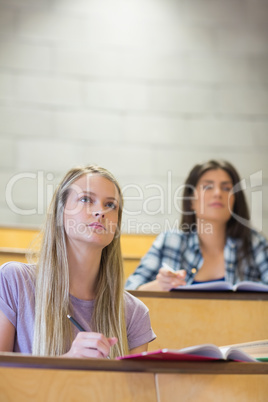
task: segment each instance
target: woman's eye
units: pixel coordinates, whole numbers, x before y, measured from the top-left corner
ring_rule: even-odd
[[[112,202],[109,202],[105,205],[110,209],[116,209],[117,207],[117,205],[116,204]]]
[[[233,189],[231,187],[223,187],[223,191],[229,192]]]
[[[213,185],[209,184],[205,185],[203,185],[202,188],[203,190],[212,189],[213,187]]]
[[[80,198],[80,201],[84,203],[87,203],[92,201],[90,197],[86,196],[84,196]]]

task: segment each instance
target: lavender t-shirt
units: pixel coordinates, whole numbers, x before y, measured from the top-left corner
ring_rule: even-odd
[[[34,280],[35,272],[35,266],[18,262],[10,262],[0,266],[0,309],[6,316],[16,329],[16,335],[13,352],[32,353],[33,334],[34,330],[35,288]],[[126,292],[124,294],[128,343],[130,350],[155,339],[155,335],[151,327],[149,311],[145,304],[135,297]],[[71,302],[73,306],[73,315],[86,331],[91,331],[90,322],[94,306],[94,301],[87,301],[78,299],[70,295]],[[75,327],[75,333],[79,332]]]

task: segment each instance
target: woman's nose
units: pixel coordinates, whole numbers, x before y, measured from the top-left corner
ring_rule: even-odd
[[[216,187],[215,185],[214,194],[219,196],[220,195],[222,194],[222,191],[220,187]]]
[[[102,211],[97,211],[93,212],[93,215],[96,217],[100,217],[104,218],[104,212]]]

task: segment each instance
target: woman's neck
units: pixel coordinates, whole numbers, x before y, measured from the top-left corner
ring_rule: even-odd
[[[203,230],[207,223],[201,222],[197,221],[197,231],[201,247],[203,249],[214,251],[216,252],[221,251],[224,249],[226,238],[226,225],[221,223],[215,222],[209,222],[210,228],[209,230]]]
[[[70,293],[74,296],[80,299],[87,300],[91,300],[95,298],[95,294],[96,282],[99,271],[100,264],[102,251],[100,248],[96,248],[80,245],[68,244],[67,247],[68,264],[69,268],[70,288]]]

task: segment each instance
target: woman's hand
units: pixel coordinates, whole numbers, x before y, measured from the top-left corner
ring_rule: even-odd
[[[64,356],[65,357],[88,358],[92,357],[93,358],[107,358],[109,355],[111,346],[117,343],[117,338],[114,337],[110,338],[106,338],[103,334],[91,332],[79,332],[74,340],[70,349]]]
[[[186,285],[185,278],[186,274],[186,270],[172,271],[165,267],[161,267],[156,277],[156,280],[160,289],[163,291],[169,291],[173,288],[184,285]]]

